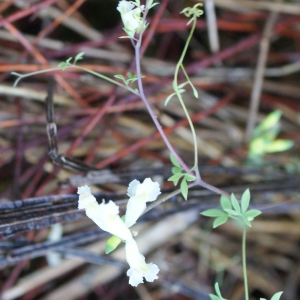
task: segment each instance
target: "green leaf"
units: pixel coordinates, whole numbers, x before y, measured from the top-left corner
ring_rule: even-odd
[[[138,80],[137,75],[134,75],[132,78],[128,79],[129,80],[127,81],[132,83]],[[144,77],[143,75],[142,77]]]
[[[215,228],[227,222],[228,219],[228,215],[227,214],[223,214],[225,215],[216,218],[213,223],[213,228]]]
[[[246,217],[247,217],[248,220],[251,221],[256,217],[261,214],[261,211],[260,211],[256,209],[253,209],[249,210],[242,215]]]
[[[235,216],[239,216],[242,215],[238,212],[232,209],[225,209],[223,210],[229,214],[230,215]]]
[[[175,180],[173,180],[174,187],[175,186],[177,186],[179,181],[179,179]]]
[[[165,103],[164,105],[167,106],[167,105],[171,99],[172,97],[176,95],[176,93],[173,93],[171,94],[166,98]]]
[[[181,174],[183,169],[178,167],[172,167],[171,172],[172,170],[172,174],[176,174],[180,173]]]
[[[83,58],[84,52],[82,52],[78,53],[75,57],[74,62],[74,64],[76,64],[78,60],[82,60]]]
[[[211,294],[209,294],[209,295],[211,299],[212,300],[223,300],[218,297],[218,296]]]
[[[181,183],[180,188],[182,194],[185,200],[187,200],[188,190],[188,186],[186,180],[183,179]]]
[[[233,207],[236,212],[241,213],[241,211],[239,203],[234,194],[231,194],[231,202]]]
[[[58,64],[58,67],[62,68],[63,70],[69,65],[65,62],[62,62]]]
[[[197,98],[198,98],[198,92],[190,80],[189,83],[192,88],[194,97]]]
[[[250,201],[250,193],[249,189],[245,189],[247,190],[243,193],[241,200],[241,207],[242,213],[246,212],[248,208]]]
[[[279,121],[281,117],[282,113],[280,110],[275,110],[266,116],[262,122],[256,127],[259,128],[261,131],[265,131],[269,130],[276,125]]]
[[[190,174],[184,174],[184,179],[187,181],[193,181],[197,178],[196,177]]]
[[[186,82],[184,82],[177,86],[177,87],[179,90],[183,88],[183,87],[189,83],[187,80]],[[175,89],[174,88],[174,90],[175,90]]]
[[[250,221],[244,214],[242,218],[243,220],[243,221],[247,226],[252,227],[251,222],[250,223],[251,219]]]
[[[117,247],[121,242],[122,241],[119,237],[115,236],[113,236],[109,238],[106,244],[105,253],[108,254],[110,253],[117,248]]]
[[[281,128],[280,129],[280,125],[279,123],[277,124],[273,127],[267,131],[262,133],[261,136],[266,139],[266,140],[270,142],[274,140],[275,140],[279,133]]]
[[[168,181],[173,181],[177,180],[177,181],[184,175],[182,173],[178,173],[173,175],[169,178],[168,177]]]
[[[221,195],[220,199],[220,203],[223,209],[232,209],[232,206],[229,198],[224,195]]]
[[[125,81],[126,80],[124,76],[121,74],[116,74],[118,75],[114,75],[114,77],[122,80],[123,81]]]
[[[70,62],[72,59],[72,57],[69,57],[66,61],[67,64],[70,64]]]
[[[179,168],[181,168],[181,165],[180,164],[172,153],[170,155],[170,159],[173,165]]]
[[[258,137],[254,139],[253,139],[250,144],[249,149],[250,155],[263,155],[265,152],[265,139],[262,137]]]
[[[220,291],[219,286],[219,285],[217,282],[214,287],[215,287],[215,289],[216,293],[220,300],[227,300],[223,298]]]
[[[228,215],[221,210],[219,209],[209,209],[204,211],[201,214],[208,217],[219,217],[221,216]]]
[[[287,150],[293,147],[294,143],[294,142],[290,140],[278,139],[265,146],[265,152],[269,153],[282,152]]]
[[[281,296],[283,293],[283,291],[279,291],[281,292],[278,292],[272,296],[271,300],[279,300]]]
[[[159,2],[153,3],[152,5],[153,0],[148,0],[147,4],[147,8],[150,9],[159,4]]]

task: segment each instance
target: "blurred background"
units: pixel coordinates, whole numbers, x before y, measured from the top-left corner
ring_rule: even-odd
[[[164,195],[174,190],[173,183],[166,181],[171,174],[169,152],[149,116],[142,101],[138,97],[99,78],[75,69],[48,72],[24,78],[14,87],[15,77],[11,72],[24,74],[57,67],[59,63],[82,52],[86,53],[78,65],[111,77],[117,74],[135,73],[134,52],[130,40],[118,38],[125,35],[115,0],[0,0],[0,235],[1,299],[112,299],[175,300],[208,299],[215,282],[219,282],[224,298],[232,300],[245,299],[241,263],[241,229],[231,221],[212,231],[212,220],[198,214],[203,210],[218,206],[220,196],[202,188],[191,188],[187,202],[179,194],[145,214],[136,228],[139,232],[137,243],[147,260],[160,266],[159,280],[133,288],[129,285],[124,250],[120,247],[110,255],[104,255],[105,244],[110,235],[102,231],[77,208],[77,186],[88,184],[99,201],[114,200],[123,210],[128,198],[126,194],[128,183],[135,178],[142,181],[148,176],[160,183]],[[238,196],[248,187],[251,192],[251,206],[263,211],[255,221],[247,237],[248,280],[251,299],[270,298],[276,291],[284,291],[282,300],[300,300],[300,176],[299,142],[300,138],[300,5],[298,1],[206,0],[184,62],[185,67],[199,95],[196,99],[187,85],[184,100],[195,126],[201,176],[208,183]],[[174,70],[189,34],[188,19],[179,13],[186,7],[196,5],[196,1],[162,0],[148,15],[149,26],[145,33],[142,48],[142,69],[145,94],[172,144],[188,165],[193,166],[193,143],[190,128],[178,101],[174,97],[166,107],[164,101],[172,91]],[[257,129],[266,116],[276,110],[279,117],[270,128]],[[289,141],[287,149],[270,149],[266,145],[279,140]]]

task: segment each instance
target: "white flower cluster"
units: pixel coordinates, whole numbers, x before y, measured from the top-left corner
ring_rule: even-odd
[[[159,3],[153,3],[153,0],[146,0],[146,6],[140,4],[140,0],[131,1],[121,0],[118,5],[117,9],[120,13],[124,26],[124,30],[131,39],[135,38],[135,34],[140,35],[144,32],[148,25],[145,19],[147,14],[149,10]]]
[[[124,30],[128,35],[130,38],[134,38],[135,34],[136,33],[140,33],[143,28],[143,17],[142,19],[141,14],[145,9],[144,5],[137,5],[140,3],[129,2],[125,0],[121,0],[123,1],[120,1],[116,9],[120,12],[121,16],[124,26]]]
[[[87,185],[78,188],[79,199],[78,204],[78,209],[85,209],[86,215],[96,223],[101,229],[110,233],[118,237],[125,242],[126,258],[130,267],[126,274],[129,276],[129,284],[136,287],[139,283],[143,283],[143,278],[152,283],[158,276],[159,268],[153,263],[146,264],[144,256],[139,252],[137,244],[129,228],[136,223],[137,220],[146,209],[146,202],[154,201],[160,193],[160,188],[158,182],[153,182],[150,178],[146,178],[142,184],[138,180],[134,180],[129,184],[128,191],[129,200],[127,206],[125,218],[125,223],[119,215],[119,207],[111,200],[106,204],[103,199],[102,204],[98,204],[90,189]]]

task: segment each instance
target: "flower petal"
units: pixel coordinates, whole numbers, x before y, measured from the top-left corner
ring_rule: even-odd
[[[106,205],[103,200],[102,204],[99,205],[97,210],[97,214],[93,214],[92,218],[93,220],[101,229],[110,233],[117,236],[123,240],[133,239],[132,238],[132,234],[118,214],[119,212],[119,208],[114,202],[110,200]],[[87,211],[87,215],[89,216]]]
[[[131,181],[128,186],[127,194],[129,197],[133,197],[136,193],[137,186],[141,185],[140,184],[140,182],[139,181],[135,179],[136,180]]]
[[[142,272],[138,271],[139,270],[129,269],[127,272],[127,276],[129,276],[129,284],[136,287],[137,286],[139,285],[137,284],[143,283],[143,276]]]
[[[140,283],[143,283],[143,276],[147,281],[152,282],[158,278],[157,273],[159,272],[159,268],[155,264],[151,263],[150,264],[146,264],[144,256],[139,252],[136,241],[132,238],[131,240],[127,240],[125,246],[126,254],[126,258],[129,264],[130,268],[127,272],[127,274],[130,278],[129,279],[129,283],[134,286],[136,286]]]
[[[159,271],[159,269],[157,265],[152,263],[148,263],[150,264],[147,264],[148,271],[144,273],[144,275],[145,279],[149,282],[153,282],[156,279],[158,279],[158,276],[157,275]]]
[[[146,208],[146,202],[142,201],[139,200],[141,199],[137,197],[134,197],[130,198],[127,204],[127,208],[126,212],[125,221],[126,226],[129,228],[135,224],[137,219],[138,219],[145,210]]]
[[[136,221],[146,209],[146,202],[154,201],[160,193],[160,188],[158,182],[153,182],[150,178],[146,178],[142,184],[138,180],[134,180],[129,184],[128,189],[128,193],[127,193],[130,198],[128,202],[126,212],[125,223],[129,228],[136,223]]]
[[[136,196],[138,196],[145,199],[143,200],[146,202],[150,202],[156,200],[157,196],[161,193],[160,190],[159,184],[158,182],[154,182],[150,179],[152,178],[146,178],[143,183],[136,187]]]
[[[78,209],[91,209],[89,210],[96,209],[98,205],[98,204],[95,197],[91,194],[91,192],[90,188],[86,185],[84,186],[78,187],[78,189],[77,193],[79,194]]]
[[[134,8],[134,4],[132,4],[132,3],[125,0],[121,0],[118,5],[117,8],[117,10],[121,13],[125,13],[132,10]]]
[[[119,208],[114,202],[110,200],[106,205],[104,199],[100,205],[97,203],[96,198],[92,195],[89,187],[86,184],[85,186],[79,187],[78,190],[79,197],[78,206],[79,209],[85,209],[86,215],[96,223],[101,229],[110,233],[118,237],[123,240],[132,239],[132,234],[119,215]]]

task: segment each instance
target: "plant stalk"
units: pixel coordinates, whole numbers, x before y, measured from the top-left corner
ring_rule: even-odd
[[[242,246],[242,260],[243,270],[244,284],[245,296],[245,300],[249,300],[248,285],[247,275],[246,258],[246,229],[247,231],[245,224],[243,229]]]

